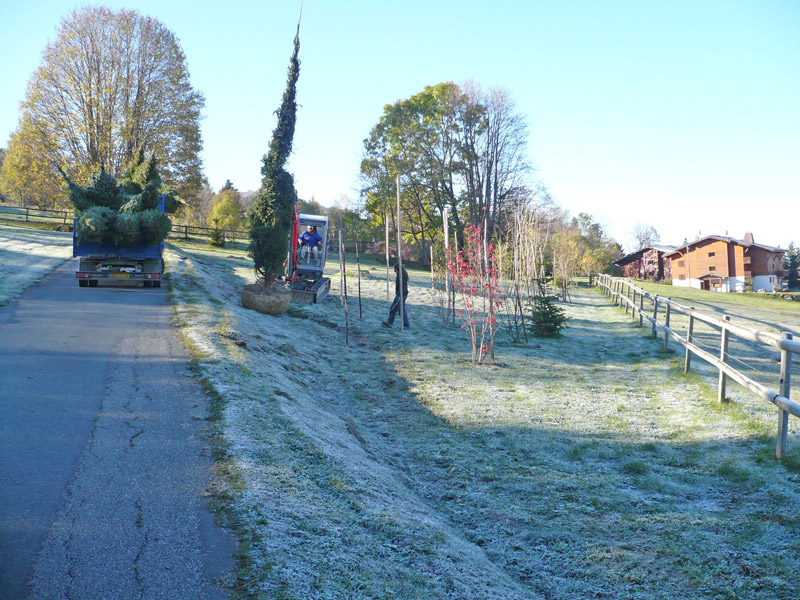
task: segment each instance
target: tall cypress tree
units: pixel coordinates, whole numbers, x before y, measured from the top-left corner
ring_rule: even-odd
[[[249,252],[254,261],[256,274],[268,285],[282,273],[288,250],[288,244],[291,231],[292,215],[297,198],[292,175],[283,168],[291,152],[296,120],[296,85],[299,74],[299,22],[294,44],[294,50],[290,60],[287,86],[283,96],[281,105],[277,112],[278,120],[268,152],[262,159],[262,184],[253,201],[250,213],[251,237]]]

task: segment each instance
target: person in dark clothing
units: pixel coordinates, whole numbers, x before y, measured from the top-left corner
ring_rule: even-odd
[[[408,282],[409,276],[405,269],[402,270],[402,279],[401,277],[399,264],[396,263],[394,267],[396,275],[396,296],[390,307],[388,320],[381,322],[383,326],[391,328],[398,312],[401,312],[401,278],[402,280],[402,305],[405,310],[403,310],[403,326],[406,330],[410,328],[408,317],[407,306],[406,300],[408,296]]]

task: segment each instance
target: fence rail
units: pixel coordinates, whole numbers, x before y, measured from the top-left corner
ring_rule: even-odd
[[[60,222],[64,225],[70,225],[74,215],[73,211],[69,210],[47,209],[41,209],[29,207],[10,205],[4,203],[0,203],[0,219],[11,220],[15,220],[27,222],[47,222],[56,223]]]
[[[762,331],[731,322],[729,317],[720,318],[683,305],[671,299],[652,294],[624,279],[614,278],[609,275],[598,275],[596,280],[601,289],[620,306],[630,311],[633,318],[638,316],[641,327],[645,320],[652,325],[652,336],[656,338],[658,328],[664,331],[664,346],[666,351],[671,339],[686,349],[684,371],[689,373],[692,354],[702,359],[719,370],[718,401],[724,402],[727,378],[732,379],[758,396],[778,406],[778,429],[775,455],[782,459],[786,453],[788,433],[788,418],[790,414],[800,419],[800,404],[790,399],[792,354],[800,354],[800,341],[793,339],[793,334],[787,332],[780,334]],[[730,335],[780,350],[780,378],[778,391],[774,391],[745,375],[728,363],[728,347]],[[700,321],[720,329],[720,355],[716,356],[695,344],[694,321]],[[689,318],[687,333],[683,336],[669,326],[673,310],[685,315]],[[659,307],[663,308],[663,321],[659,320]],[[645,309],[645,299],[649,303]]]

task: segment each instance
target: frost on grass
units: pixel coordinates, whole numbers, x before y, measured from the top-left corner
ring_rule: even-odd
[[[0,307],[17,296],[26,288],[42,278],[49,272],[64,262],[72,256],[72,234],[35,230],[0,225]]]
[[[361,282],[363,319],[359,317],[356,281],[349,280],[350,348],[344,346],[344,315],[335,276],[331,296],[320,305],[294,306],[282,317],[260,315],[239,306],[239,289],[252,280],[250,263],[240,251],[181,247],[168,254],[176,314],[205,376],[225,400],[219,427],[229,476],[219,484],[243,542],[237,588],[247,596],[321,598],[675,598],[704,597],[791,598],[800,583],[795,566],[800,555],[800,475],[771,459],[772,443],[761,424],[771,407],[716,406],[704,378],[677,376],[677,359],[596,291],[574,290],[569,326],[562,340],[536,340],[526,347],[497,344],[498,365],[472,366],[464,331],[441,325],[426,273],[413,273],[409,304],[412,331],[381,328],[388,305],[382,267],[362,267],[372,275]],[[797,435],[789,443],[798,452]]]

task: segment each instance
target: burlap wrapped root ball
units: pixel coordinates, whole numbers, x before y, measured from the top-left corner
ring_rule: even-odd
[[[277,282],[266,285],[262,282],[246,285],[241,292],[241,299],[243,307],[265,314],[276,316],[283,314],[288,310],[291,302],[291,292],[282,284]]]
[[[82,212],[78,220],[78,242],[101,243],[106,240],[113,238],[115,231],[115,224],[117,213],[113,210],[104,206],[94,206]]]
[[[164,240],[171,229],[171,222],[168,216],[158,209],[150,209],[139,213],[139,223],[140,227],[141,243],[145,245],[153,245],[158,244]]]

